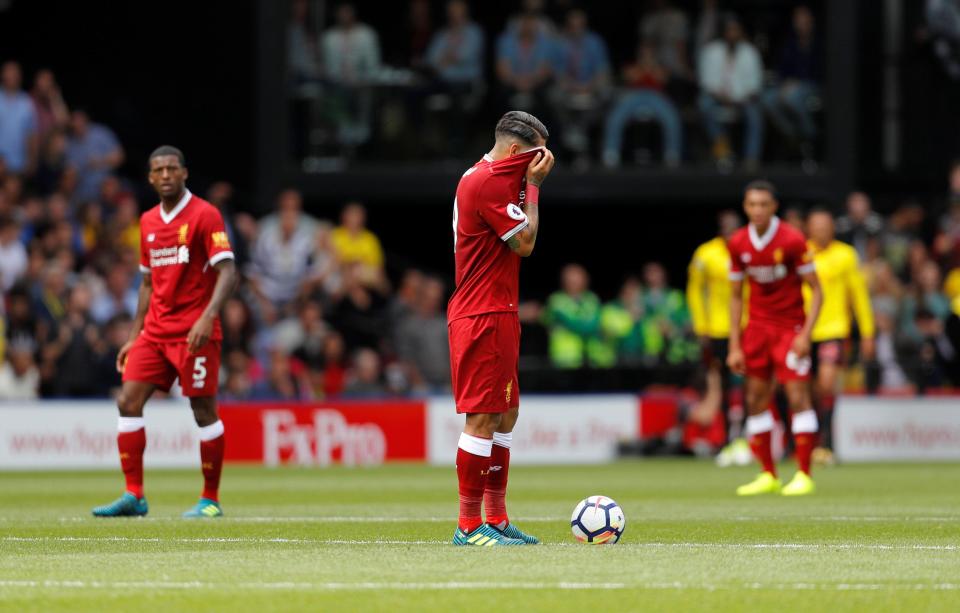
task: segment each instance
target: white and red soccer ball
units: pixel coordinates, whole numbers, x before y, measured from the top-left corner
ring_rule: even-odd
[[[590,544],[613,544],[618,542],[625,528],[625,516],[620,506],[613,500],[605,496],[595,495],[587,498],[578,503],[574,509],[571,519],[571,527],[574,537],[580,542]]]

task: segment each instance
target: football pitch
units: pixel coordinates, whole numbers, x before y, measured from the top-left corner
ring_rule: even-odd
[[[517,524],[542,538],[544,545],[508,548],[456,548],[450,545],[456,511],[456,479],[454,469],[399,464],[377,468],[279,469],[227,466],[223,483],[224,519],[186,521],[178,517],[199,494],[199,471],[146,471],[150,515],[143,519],[94,520],[89,508],[119,494],[121,475],[107,472],[2,473],[0,482],[0,609],[22,611],[85,610],[322,611],[358,610],[409,611],[496,610],[510,611],[767,610],[790,611],[960,610],[960,465],[880,465],[835,467],[817,472],[818,493],[808,498],[736,498],[733,489],[753,476],[753,468],[719,469],[704,461],[628,461],[597,467],[512,467],[508,505]],[[573,542],[568,517],[576,502],[590,494],[604,494],[621,503],[628,521],[622,542],[611,546],[587,546]]]

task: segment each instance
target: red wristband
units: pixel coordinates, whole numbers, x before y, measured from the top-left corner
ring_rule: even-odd
[[[528,183],[526,187],[525,200],[525,204],[538,204],[539,200],[539,187],[535,185]]]

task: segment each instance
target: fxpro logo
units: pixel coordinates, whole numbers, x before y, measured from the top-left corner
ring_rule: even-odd
[[[335,410],[317,410],[312,413],[312,423],[299,423],[293,410],[265,410],[262,416],[263,432],[264,463],[270,467],[285,462],[294,464],[327,466],[338,460],[345,465],[375,465],[383,463],[387,449],[386,438],[381,428],[374,423],[349,424],[341,413]]]

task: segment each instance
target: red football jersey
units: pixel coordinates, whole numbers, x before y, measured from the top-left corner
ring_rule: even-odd
[[[514,312],[518,311],[520,258],[505,242],[528,226],[528,219],[522,209],[526,168],[540,149],[534,149],[496,162],[487,155],[464,173],[457,188],[453,214],[456,289],[448,304],[448,321],[480,314],[498,312]]]
[[[140,221],[141,241],[140,269],[145,274],[150,274],[152,279],[152,295],[142,334],[149,340],[161,342],[185,341],[187,334],[209,303],[218,275],[214,267],[217,262],[234,257],[220,212],[211,204],[193,195],[187,190],[175,208],[168,215],[159,204],[143,214]],[[215,321],[211,340],[221,340],[219,316]]]
[[[751,321],[792,328],[803,324],[805,317],[802,292],[802,280],[800,275],[814,271],[814,265],[803,234],[774,217],[764,236],[759,236],[752,223],[737,231],[729,241],[729,248],[731,256],[730,280],[739,281],[747,277],[749,281],[749,317]]]

